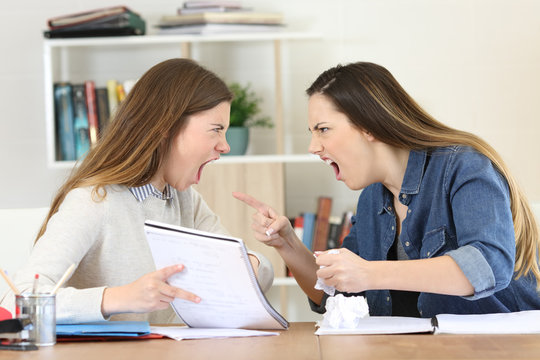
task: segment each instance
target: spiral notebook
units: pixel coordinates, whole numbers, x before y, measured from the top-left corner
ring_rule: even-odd
[[[234,328],[257,329],[288,329],[288,323],[269,303],[260,288],[250,263],[245,245],[241,239],[152,221],[145,221],[145,232],[157,269],[176,264],[183,264],[186,268],[168,279],[169,284],[193,293],[201,298],[200,304],[177,298],[171,304],[173,309],[186,325],[197,328]]]

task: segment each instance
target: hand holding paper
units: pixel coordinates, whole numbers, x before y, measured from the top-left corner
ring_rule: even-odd
[[[338,291],[356,293],[370,289],[371,282],[375,274],[371,274],[370,269],[370,262],[363,259],[346,248],[340,248],[338,253],[332,252],[333,250],[322,252],[317,255],[316,262],[321,268],[317,272],[317,277],[321,279],[326,285],[335,287]]]
[[[171,265],[145,275],[133,282],[123,286],[106,289],[103,298],[102,307],[102,311],[104,315],[126,312],[149,312],[168,308],[171,302],[178,298],[197,303],[202,301],[197,295],[179,288],[170,285],[166,282],[170,277],[185,270],[183,265]]]

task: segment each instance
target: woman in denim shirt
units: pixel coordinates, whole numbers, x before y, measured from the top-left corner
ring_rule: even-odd
[[[289,221],[264,204],[244,194],[235,193],[236,197],[257,209],[253,225],[257,238],[278,251],[308,297],[313,310],[323,313],[327,295],[314,287],[317,277],[347,295],[366,295],[371,315],[391,315],[431,317],[440,313],[464,314],[510,312],[540,308],[538,254],[540,242],[537,224],[526,199],[497,152],[477,136],[445,126],[431,117],[412,99],[386,69],[376,64],[359,62],[343,66],[339,65],[322,73],[307,91],[309,97],[309,128],[312,134],[309,150],[333,167],[337,179],[353,190],[362,190],[351,230],[337,254],[325,252],[318,254],[316,260],[295,235]]]

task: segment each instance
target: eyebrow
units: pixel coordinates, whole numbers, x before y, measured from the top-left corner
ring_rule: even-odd
[[[320,122],[316,124],[313,128],[314,131],[315,129],[315,131],[319,129],[322,124],[325,124],[325,122]],[[311,133],[311,128],[310,130],[308,126],[308,129]]]

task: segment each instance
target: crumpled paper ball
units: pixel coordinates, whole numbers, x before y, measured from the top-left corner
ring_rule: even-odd
[[[343,294],[339,294],[328,298],[326,302],[326,311],[320,324],[321,327],[346,329],[357,328],[362,318],[369,317],[369,308],[366,300],[364,296],[345,297]]]

